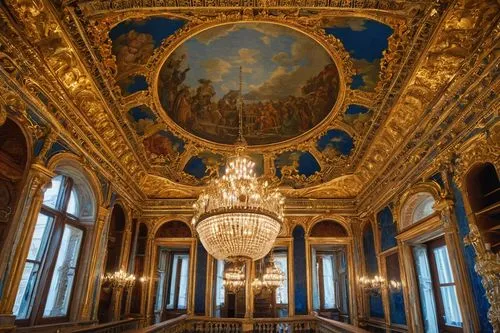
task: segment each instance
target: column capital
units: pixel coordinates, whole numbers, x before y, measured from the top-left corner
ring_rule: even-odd
[[[452,199],[448,198],[441,198],[440,200],[436,201],[436,202],[433,207],[435,211],[443,213],[443,212],[450,211],[453,209],[454,205],[454,203]]]
[[[55,141],[57,140],[58,134],[55,130],[51,130],[47,135],[45,138],[42,149],[41,149],[40,153],[36,156],[35,161],[36,164],[43,164],[45,161],[45,156],[46,154],[52,146]]]
[[[97,210],[97,220],[99,221],[103,221],[106,219],[110,212],[110,209],[103,206],[99,206]]]

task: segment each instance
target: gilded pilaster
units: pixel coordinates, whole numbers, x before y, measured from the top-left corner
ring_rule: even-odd
[[[478,332],[479,328],[476,311],[473,300],[470,288],[470,284],[463,256],[460,250],[460,240],[453,212],[453,201],[447,198],[443,198],[435,204],[434,208],[440,215],[449,256],[457,288],[458,299],[462,313],[464,332]]]
[[[42,205],[44,191],[54,175],[51,171],[39,164],[33,164],[29,171],[26,184],[20,196],[20,203],[13,220],[18,222],[14,227],[15,232],[10,239],[8,243],[13,245],[5,248],[2,262],[7,264],[2,268],[4,285],[4,293],[1,298],[0,303],[0,316],[8,317],[12,315],[12,310],[17,292],[19,283],[24,267],[25,259],[27,256],[38,215]]]
[[[149,319],[148,314],[149,316],[149,309],[148,304],[151,293],[150,286],[154,281],[153,275],[151,275],[151,259],[154,240],[153,236],[149,234],[148,235],[145,252],[144,273],[146,281],[141,284],[142,289],[140,302],[141,304],[140,309],[142,315],[145,319],[143,324],[147,323]],[[149,226],[148,228],[148,233],[151,233]]]
[[[145,271],[149,272],[147,289],[147,293],[145,295],[145,299],[143,302],[146,307],[145,312],[146,316],[145,321],[145,325],[152,324],[152,320],[154,315],[153,308],[154,305],[153,302],[154,285],[155,269],[154,261],[156,256],[156,252],[154,248],[154,234],[152,229],[148,229],[148,235],[146,252]]]
[[[353,270],[352,274],[352,278],[350,282],[352,289],[355,293],[355,300],[354,305],[355,309],[351,309],[352,313],[351,314],[353,322],[357,322],[365,316],[364,305],[363,291],[360,284],[358,283],[359,279],[363,274],[363,270],[362,265],[363,262],[361,257],[362,251],[362,243],[361,245],[362,236],[361,225],[362,223],[360,219],[352,219],[350,224],[352,236]]]
[[[106,239],[104,230],[110,215],[110,210],[104,207],[99,207],[97,214],[91,247],[92,249],[89,267],[89,275],[88,284],[84,300],[84,304],[81,315],[83,320],[90,320],[93,312],[91,308],[94,296],[99,294],[95,292],[100,289],[100,277],[102,273],[102,255],[105,251],[105,241]]]

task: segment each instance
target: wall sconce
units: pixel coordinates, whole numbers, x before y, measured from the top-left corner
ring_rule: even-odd
[[[376,296],[380,296],[382,288],[387,287],[390,292],[401,292],[402,288],[402,285],[400,281],[392,280],[387,281],[381,276],[376,275],[372,278],[368,278],[370,277],[363,276],[359,278],[359,283],[364,290],[372,295]]]
[[[400,281],[392,280],[391,279],[388,283],[388,287],[390,292],[396,293],[397,292],[401,292],[402,288],[402,285]]]
[[[368,278],[370,277],[363,276],[359,278],[359,282],[362,288],[367,292],[374,296],[380,296],[382,287],[383,287],[384,281],[385,281],[383,277],[376,275],[372,278]]]
[[[134,284],[136,279],[135,275],[131,274],[129,274],[126,272],[122,270],[112,273],[108,273],[103,277],[103,281],[106,282],[110,283],[111,287],[116,289],[117,288],[131,288]]]

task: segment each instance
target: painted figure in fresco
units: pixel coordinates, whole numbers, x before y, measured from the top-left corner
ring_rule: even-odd
[[[175,112],[178,116],[178,122],[187,126],[192,126],[193,120],[193,115],[191,106],[189,87],[185,86],[181,88],[181,89],[177,95],[174,108]]]
[[[150,152],[159,156],[175,156],[178,152],[175,146],[171,140],[167,137],[158,133],[144,139],[144,145],[146,149]]]
[[[305,132],[315,126],[329,114],[336,100],[339,88],[338,70],[327,52],[308,37],[288,28],[265,23],[233,24],[204,31],[183,42],[169,57],[162,67],[158,83],[158,93],[163,107],[167,114],[183,128],[202,138],[222,143],[233,143],[237,139],[239,102],[243,104],[243,132],[248,144],[266,144],[281,141]],[[277,39],[275,43],[269,43],[269,39]],[[273,31],[272,36],[265,31]]]

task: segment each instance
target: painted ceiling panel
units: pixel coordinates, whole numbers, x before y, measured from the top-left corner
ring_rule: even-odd
[[[351,89],[359,89],[369,91],[373,91],[379,79],[380,65],[380,61],[388,47],[388,39],[393,33],[393,29],[385,24],[372,20],[362,18],[348,17],[336,17],[328,20],[324,26],[326,32],[340,39],[346,49],[351,55],[357,74],[353,76],[353,80],[351,84]]]
[[[239,23],[217,26],[195,35],[179,45],[162,66],[158,84],[158,92],[161,105],[171,119],[188,132],[204,139],[223,144],[233,144],[238,136],[239,107],[243,107],[243,134],[249,145],[271,144],[296,137],[317,125],[330,113],[336,101],[340,82],[337,68],[324,48],[312,39],[297,31],[280,25],[264,23]]]
[[[377,173],[384,168],[400,171],[391,152],[414,133],[419,133],[421,139],[411,145],[422,145],[426,136],[413,127],[434,113],[432,101],[443,97],[443,106],[461,99],[456,109],[461,113],[469,112],[469,100],[460,97],[464,91],[454,91],[440,97],[436,93],[461,76],[458,70],[463,65],[471,67],[474,61],[466,62],[464,57],[475,51],[455,36],[485,34],[493,19],[493,2],[471,2],[471,11],[448,7],[448,2],[404,1],[386,2],[358,1],[355,8],[341,1],[328,3],[329,8],[242,8],[185,8],[176,3],[170,8],[158,6],[156,2],[125,1],[109,2],[67,2],[61,7],[72,6],[67,22],[51,16],[51,26],[61,25],[54,40],[62,43],[55,53],[47,38],[31,33],[30,37],[43,39],[37,46],[47,57],[47,63],[72,101],[102,139],[98,148],[115,165],[122,165],[147,196],[159,197],[161,193],[189,195],[196,193],[207,180],[221,172],[225,159],[234,154],[234,144],[238,130],[238,107],[243,104],[243,133],[248,143],[247,152],[256,162],[259,174],[280,181],[285,191],[319,197],[355,197],[376,180]],[[447,117],[435,130],[444,132],[455,119],[465,119],[464,126],[471,126],[477,119],[471,114],[459,118]],[[52,112],[54,97],[50,87],[43,90],[50,96],[37,93],[41,102]],[[482,62],[478,61],[478,73],[486,78],[486,69],[493,60]],[[439,141],[445,146],[452,142],[451,136]],[[402,156],[397,161],[414,161]],[[159,191],[160,183],[167,188]],[[436,149],[428,153],[435,157]]]

